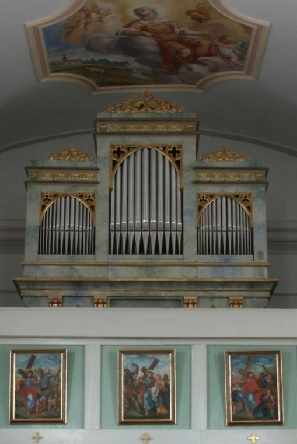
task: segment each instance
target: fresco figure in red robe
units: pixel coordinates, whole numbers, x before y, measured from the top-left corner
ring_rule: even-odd
[[[118,36],[139,36],[152,37],[157,41],[163,62],[160,68],[166,68],[172,73],[177,71],[182,65],[199,62],[199,57],[210,57],[216,55],[215,47],[210,37],[210,31],[205,30],[201,32],[188,29],[180,26],[175,22],[169,19],[160,19],[156,10],[150,7],[142,6],[134,9],[134,13],[139,18],[124,26],[118,33]]]

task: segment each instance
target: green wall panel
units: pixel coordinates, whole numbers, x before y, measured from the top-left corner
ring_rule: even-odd
[[[261,351],[280,350],[282,355],[282,369],[283,391],[284,417],[284,425],[274,425],[266,426],[257,425],[257,429],[263,428],[264,429],[270,428],[277,429],[297,429],[296,415],[297,409],[297,383],[296,374],[297,376],[296,350],[296,346],[255,346],[251,345],[239,346],[219,345],[221,346],[208,346],[208,429],[224,429],[228,428],[237,429],[249,427],[256,427],[247,425],[241,426],[226,426],[225,403],[225,382],[224,351]]]
[[[138,425],[129,425],[129,428],[139,428],[143,427],[146,429],[158,428],[163,429],[173,428],[184,429],[190,429],[191,425],[191,346],[179,346],[169,345],[162,347],[153,345],[143,347],[137,346],[133,347],[129,346],[101,346],[101,427],[104,429],[113,429],[122,428],[127,426],[118,424],[118,392],[117,388],[118,384],[118,376],[117,372],[118,366],[118,350],[151,350],[174,349],[176,352],[176,424]]]
[[[84,346],[50,345],[37,345],[39,346],[10,344],[10,345],[0,345],[0,391],[2,399],[0,403],[0,428],[16,428],[23,427],[36,429],[36,424],[9,424],[9,388],[10,366],[10,350],[14,349],[18,350],[31,349],[29,350],[40,349],[68,349],[68,367],[67,371],[68,381],[68,416],[68,420],[67,424],[38,424],[38,428],[49,428],[53,429],[58,428],[83,428],[84,424],[84,386],[85,382],[84,369]]]

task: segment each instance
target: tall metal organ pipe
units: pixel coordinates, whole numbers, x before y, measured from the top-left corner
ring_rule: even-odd
[[[70,195],[66,195],[54,201],[46,210],[43,216],[39,231],[39,245],[38,254],[53,255],[86,255],[95,253],[95,228],[93,224],[93,220],[92,215],[88,207],[78,199]]]
[[[198,227],[197,246],[198,254],[203,255],[253,255],[253,230],[249,215],[243,206],[234,199],[227,196],[222,196],[209,203],[202,211]]]
[[[172,254],[177,255],[182,254],[183,249],[182,244],[182,193],[179,182],[179,177],[175,168],[168,158],[157,150],[150,148],[142,148],[129,155],[119,166],[114,176],[113,187],[110,193],[110,245],[109,250],[110,254],[168,255]]]

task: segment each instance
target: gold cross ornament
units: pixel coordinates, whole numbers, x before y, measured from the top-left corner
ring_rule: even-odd
[[[148,444],[151,439],[152,441],[151,435],[150,437],[149,433],[144,433],[141,437],[140,439],[142,440],[143,444]]]
[[[32,440],[33,440],[37,443],[39,443],[39,440],[43,439],[43,435],[42,437],[39,432],[37,432],[33,435],[32,436]]]
[[[247,439],[249,440],[254,444],[260,439],[255,433],[251,434]]]

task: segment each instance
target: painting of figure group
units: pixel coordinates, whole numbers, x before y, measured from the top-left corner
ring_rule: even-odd
[[[228,10],[222,1],[192,0],[162,2],[155,0],[143,4],[138,0],[76,0],[76,8],[69,2],[69,11],[57,15],[57,21],[45,19],[42,25],[38,22],[39,33],[29,24],[28,29],[33,41],[39,34],[41,40],[34,45],[38,53],[33,60],[40,60],[37,72],[43,71],[43,77],[53,73],[56,80],[58,75],[65,80],[65,73],[69,79],[75,77],[78,82],[81,78],[95,89],[123,86],[168,85],[184,85],[197,86],[204,83],[205,78],[223,78],[224,74],[253,75],[256,61],[260,58],[256,53],[264,44],[266,24],[253,20],[249,17],[237,16],[234,11]]]
[[[65,386],[63,375],[65,362],[64,363],[63,353],[50,351],[41,353],[33,351],[27,352],[19,351],[21,352],[12,352],[12,362],[13,362],[11,391],[12,401],[11,422],[18,421],[38,422],[49,421],[55,422],[63,419],[63,407],[61,401],[64,396]]]
[[[152,353],[142,352],[137,353],[133,352],[122,353],[122,365],[120,366],[121,376],[121,384],[120,391],[121,397],[120,422],[130,421],[143,422],[174,422],[174,371],[173,352],[156,352]]]
[[[251,353],[253,354],[235,353],[228,355],[227,368],[227,377],[229,380],[229,399],[228,407],[229,419],[229,423],[248,422],[252,421],[256,422],[273,423],[280,423],[282,419],[281,396],[281,369],[280,356],[279,352],[276,353],[264,352]]]

